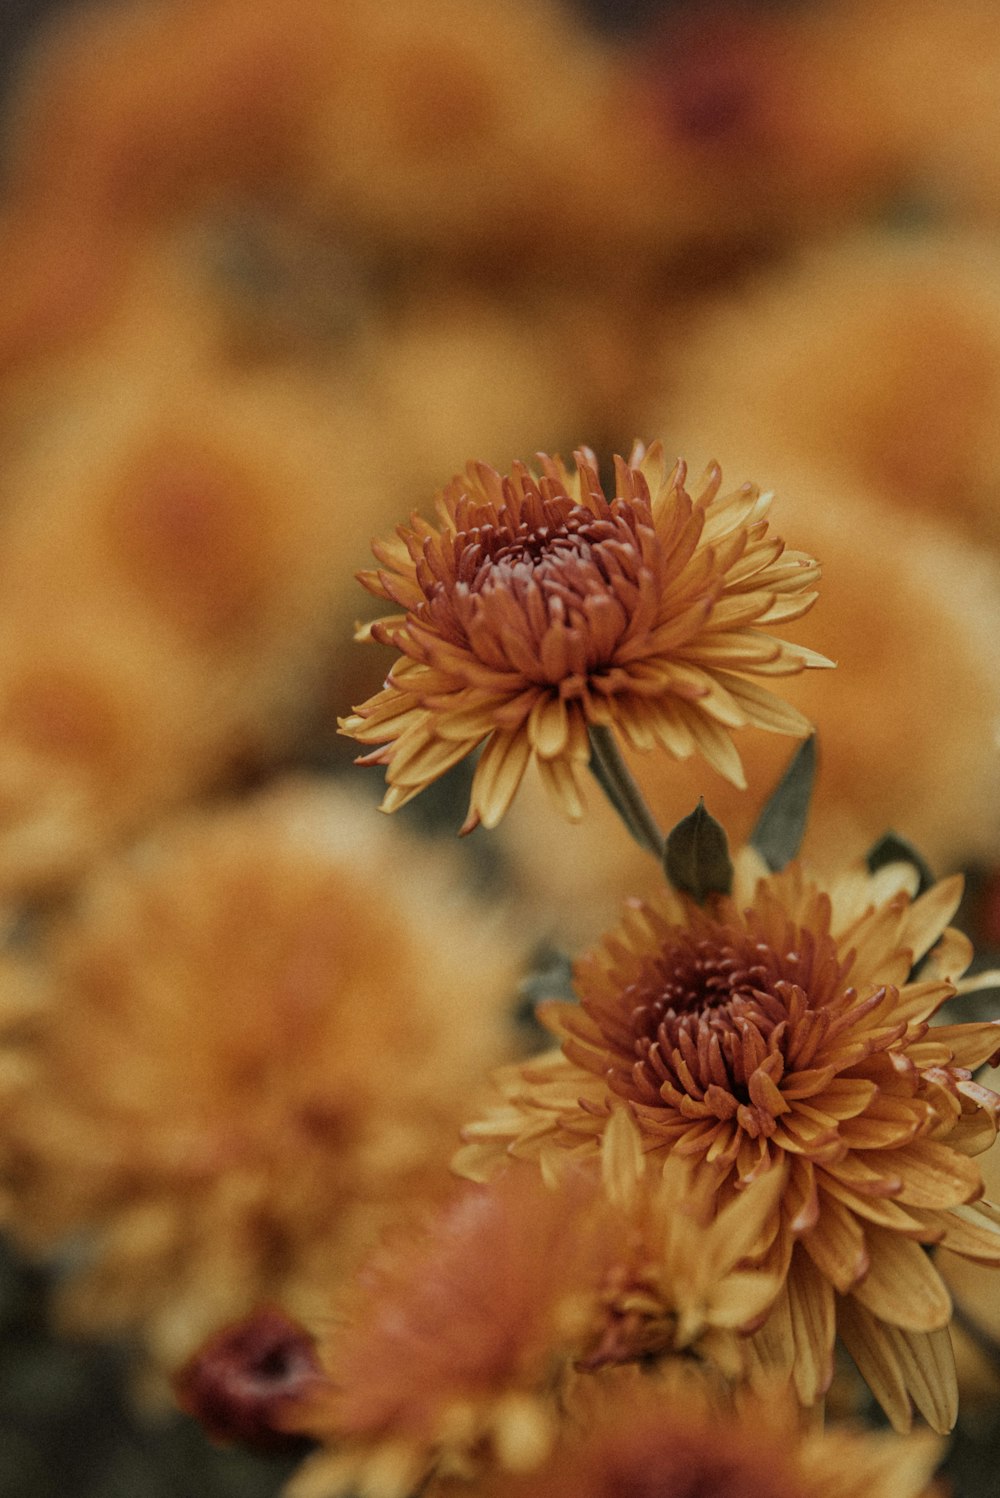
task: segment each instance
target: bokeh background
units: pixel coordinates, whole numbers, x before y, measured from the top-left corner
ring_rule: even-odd
[[[66,1293],[88,1259],[93,1222],[45,1211],[45,1192],[67,1194],[23,1096],[56,1093],[22,990],[41,985],[50,1014],[93,889],[115,889],[116,862],[192,807],[244,805],[289,772],[344,787],[374,816],[378,772],[354,771],[334,719],[378,686],[387,661],[348,642],[366,600],[352,581],[368,547],[473,456],[498,464],[587,441],[605,458],[638,435],[779,490],[778,529],[825,561],[825,596],[801,637],[840,660],[838,678],[794,683],[791,694],[819,723],[823,758],[809,852],[820,863],[858,855],[890,824],[924,849],[937,871],[969,871],[965,921],[987,961],[999,945],[1000,704],[1000,21],[981,0],[577,0],[561,9],[496,0],[373,2],[0,0],[0,899],[6,936],[3,1101],[11,1238],[0,1247],[0,1498],[254,1498],[279,1492],[296,1459],[217,1449],[163,1398],[163,1367],[150,1376],[150,1329],[97,1297],[67,1316]],[[650,876],[598,807],[580,829],[564,830],[529,788],[500,834],[449,850],[461,884],[515,911],[549,977]],[[963,1409],[944,1475],[954,1498],[988,1498],[1000,1458],[1000,1293],[975,1273],[956,1284],[963,1326]],[[746,833],[788,750],[762,735],[747,743],[749,797],[685,768],[664,777],[637,766],[665,824],[706,794],[735,837]],[[462,767],[398,818],[414,838],[450,843],[469,777]],[[42,1080],[18,1080],[25,1054]]]

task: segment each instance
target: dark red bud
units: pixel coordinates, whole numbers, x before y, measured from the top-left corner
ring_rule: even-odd
[[[196,1418],[212,1438],[223,1443],[240,1443],[262,1452],[293,1449],[303,1438],[287,1429],[289,1412],[319,1380],[320,1368],[312,1336],[278,1309],[262,1308],[246,1319],[214,1334],[175,1377],[175,1393],[181,1408]]]

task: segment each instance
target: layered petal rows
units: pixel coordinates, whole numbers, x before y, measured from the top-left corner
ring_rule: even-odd
[[[615,461],[615,494],[607,498],[591,451],[577,452],[575,470],[542,454],[540,475],[519,464],[508,478],[480,463],[452,481],[438,498],[438,526],[415,516],[392,541],[374,546],[381,568],[360,576],[369,591],[403,609],[361,632],[401,651],[383,689],[341,722],[342,732],[376,748],[360,762],[386,765],[388,788],[382,809],[393,811],[482,744],[464,831],[498,823],[531,761],[567,816],[578,819],[583,807],[578,774],[590,759],[589,729],[613,727],[630,746],[644,751],[658,744],[678,759],[699,752],[728,780],[745,783],[731,732],[748,724],[801,737],[810,730],[801,714],[750,677],[775,676],[830,664],[823,656],[775,637],[769,627],[801,617],[817,597],[818,564],[767,533],[770,497],[749,484],[723,497],[719,468],[709,468],[697,498],[686,492],[684,463],[667,470],[659,444]]]
[[[704,908],[673,892],[629,908],[620,927],[576,966],[580,1002],[544,1005],[544,1021],[562,1040],[562,1052],[505,1073],[505,1103],[469,1130],[459,1166],[473,1174],[488,1172],[499,1151],[537,1156],[551,1170],[561,1153],[597,1147],[617,1107],[625,1102],[648,1154],[682,1158],[715,1181],[721,1205],[770,1172],[780,1172],[783,1190],[747,1264],[782,1277],[782,1292],[754,1344],[762,1366],[791,1372],[805,1404],[819,1399],[831,1379],[834,1333],[838,1330],[895,1424],[908,1425],[911,1397],[933,1427],[947,1430],[954,1421],[955,1387],[949,1340],[950,1297],[925,1249],[937,1243],[975,1259],[1000,1263],[1000,1212],[979,1200],[983,1185],[973,1157],[995,1138],[1000,1099],[974,1081],[972,1073],[1000,1049],[1000,1023],[931,1024],[938,1009],[955,995],[972,952],[965,938],[947,927],[962,893],[960,879],[945,880],[915,899],[916,871],[900,862],[871,875],[862,866],[824,890],[796,864],[773,876],[750,850],[738,857],[734,895],[713,897]]]

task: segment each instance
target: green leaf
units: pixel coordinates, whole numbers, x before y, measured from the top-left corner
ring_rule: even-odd
[[[816,735],[810,735],[797,749],[780,781],[763,809],[750,837],[750,843],[764,859],[774,873],[784,868],[799,852],[806,827],[816,771]]]
[[[917,870],[919,877],[918,894],[923,892],[934,884],[935,879],[927,863],[912,845],[893,831],[889,831],[873,845],[866,855],[866,862],[871,874],[892,862],[907,862]]]
[[[694,811],[676,825],[666,839],[664,866],[667,878],[675,888],[690,895],[700,904],[712,893],[728,894],[732,889],[733,871],[726,834],[721,824],[708,813],[702,798]]]

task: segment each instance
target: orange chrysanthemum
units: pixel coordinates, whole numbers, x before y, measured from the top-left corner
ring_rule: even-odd
[[[319,1345],[323,1384],[306,1396],[297,1419],[291,1411],[287,1423],[322,1441],[325,1448],[304,1468],[293,1491],[298,1495],[341,1492],[392,1493],[404,1498],[444,1457],[451,1465],[468,1463],[478,1447],[504,1466],[531,1467],[544,1457],[554,1435],[555,1411],[548,1393],[570,1346],[581,1341],[595,1289],[608,1260],[608,1243],[591,1211],[594,1177],[569,1179],[558,1193],[546,1189],[535,1172],[510,1171],[488,1187],[467,1187],[416,1236],[387,1244],[362,1274],[354,1296],[348,1295]]]
[[[530,1474],[498,1474],[464,1490],[471,1498],[658,1498],[697,1494],[699,1498],[914,1498],[925,1492],[940,1454],[940,1441],[925,1431],[907,1439],[849,1429],[803,1430],[795,1402],[780,1388],[769,1389],[767,1399],[743,1397],[734,1405],[714,1383],[677,1364],[664,1380],[625,1369],[574,1390],[563,1439],[542,1468]],[[440,1482],[431,1486],[429,1498],[442,1498],[463,1491],[455,1484]]]
[[[324,1449],[304,1468],[293,1491],[297,1498],[347,1491],[403,1497],[432,1471],[526,1470],[543,1460],[558,1430],[567,1392],[577,1380],[591,1381],[610,1365],[679,1354],[738,1378],[745,1370],[743,1333],[761,1320],[781,1286],[777,1276],[733,1269],[773,1208],[774,1189],[762,1182],[712,1221],[704,1196],[680,1161],[659,1180],[625,1172],[632,1187],[620,1197],[602,1187],[620,1151],[630,1149],[627,1121],[625,1130],[610,1128],[600,1171],[593,1160],[547,1187],[533,1167],[514,1164],[486,1186],[467,1185],[416,1235],[385,1245],[327,1323],[319,1347],[319,1378],[306,1386],[298,1407],[278,1408],[278,1429],[298,1429],[322,1441]],[[231,1429],[242,1433],[246,1420],[245,1399],[234,1399]],[[201,1359],[212,1369],[217,1360],[211,1343]]]
[[[362,632],[401,651],[384,689],[341,722],[343,732],[377,748],[359,762],[388,767],[384,810],[394,811],[482,743],[465,831],[501,820],[532,758],[563,811],[574,820],[583,811],[577,772],[590,761],[589,729],[614,728],[631,747],[646,751],[658,743],[679,759],[699,751],[728,780],[745,783],[730,732],[747,724],[800,736],[810,729],[802,715],[747,677],[789,674],[829,661],[766,632],[766,627],[800,617],[814,602],[819,565],[766,533],[770,498],[751,484],[720,498],[721,472],[711,466],[696,499],[685,490],[685,464],[667,470],[659,443],[646,452],[638,445],[628,463],[615,459],[615,493],[606,497],[590,450],[576,453],[576,472],[542,454],[540,477],[519,464],[507,479],[482,463],[453,479],[438,498],[438,528],[415,515],[394,541],[374,545],[383,568],[360,576],[368,590],[407,611],[381,619]]]
[[[332,1285],[360,1262],[389,1220],[452,1189],[446,1159],[482,1071],[511,1054],[506,1010],[518,959],[514,946],[478,924],[475,909],[442,858],[372,825],[368,810],[328,783],[302,780],[180,817],[134,851],[102,865],[37,947],[6,953],[0,1021],[0,1105],[5,1113],[0,1162],[3,1222],[29,1251],[50,1251],[71,1240],[77,1249],[59,1307],[74,1328],[92,1333],[125,1332],[142,1339],[158,1369],[175,1367],[211,1330],[270,1300],[301,1316],[326,1303]]]
[[[457,1165],[469,1174],[486,1174],[502,1151],[540,1157],[546,1170],[557,1168],[563,1152],[596,1150],[623,1098],[647,1153],[679,1156],[715,1182],[720,1204],[771,1171],[785,1183],[749,1260],[781,1274],[784,1289],[754,1345],[762,1364],[794,1372],[800,1397],[811,1405],[830,1383],[835,1331],[839,1331],[896,1426],[909,1424],[911,1398],[935,1429],[951,1428],[955,1401],[948,1293],[923,1245],[939,1243],[971,1258],[1000,1264],[1000,1211],[981,1201],[981,1173],[971,1158],[995,1137],[1000,1098],[973,1082],[971,1072],[999,1049],[1000,1023],[929,1024],[934,1013],[951,997],[972,953],[967,939],[946,926],[960,899],[961,881],[950,878],[915,899],[916,871],[900,862],[871,875],[861,866],[823,890],[797,865],[771,876],[752,850],[739,855],[733,895],[712,897],[705,909],[670,891],[653,904],[632,903],[620,928],[577,966],[580,1006],[555,1002],[543,1008],[545,1021],[563,1040],[562,1053],[513,1069],[505,1079],[506,1105],[470,1129]],[[941,939],[914,982],[910,970]]]

